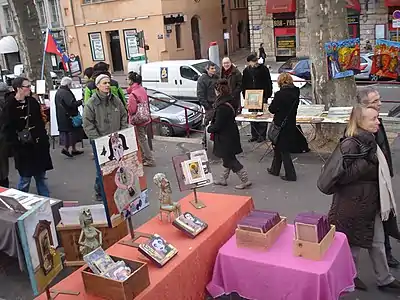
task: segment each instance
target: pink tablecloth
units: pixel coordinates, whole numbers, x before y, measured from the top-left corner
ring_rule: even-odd
[[[356,275],[356,270],[345,234],[337,232],[330,248],[321,261],[315,261],[293,256],[292,248],[294,232],[293,225],[288,225],[284,231],[269,251],[254,250],[249,248],[237,248],[235,235],[220,249],[215,263],[212,281],[207,285],[207,289],[211,295],[215,297],[236,292],[244,298],[255,300],[337,300],[342,292],[354,289],[353,279]]]

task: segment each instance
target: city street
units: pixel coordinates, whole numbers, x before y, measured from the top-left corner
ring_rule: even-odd
[[[285,182],[276,177],[270,176],[265,172],[271,161],[272,157],[268,156],[259,164],[259,160],[266,148],[261,147],[253,151],[253,145],[247,144],[247,137],[244,129],[242,142],[245,153],[239,158],[249,171],[249,177],[253,182],[253,186],[250,190],[236,191],[233,187],[239,180],[234,176],[230,177],[228,187],[220,187],[208,186],[201,191],[209,192],[251,195],[257,208],[275,210],[288,217],[292,222],[297,212],[311,210],[325,212],[329,209],[331,198],[320,193],[316,187],[316,180],[320,171],[321,161],[315,153],[292,155],[298,175],[298,182]],[[52,197],[64,200],[77,200],[82,204],[89,204],[94,203],[92,198],[94,175],[94,162],[91,158],[91,149],[86,141],[84,156],[69,159],[60,154],[60,149],[56,147],[52,152],[55,169],[48,173],[49,183]],[[171,157],[183,152],[200,148],[199,144],[154,141],[155,154],[157,167],[145,169],[150,190],[150,207],[134,217],[135,224],[138,226],[157,214],[158,207],[157,192],[152,182],[153,175],[158,172],[165,172],[172,184],[174,201],[188,194],[179,192],[173,168],[171,162]],[[20,272],[16,261],[1,254],[0,259],[0,297],[9,300],[32,300],[31,290],[27,274]],[[373,272],[367,251],[363,251],[360,276],[370,288],[369,292],[355,292],[344,297],[347,300],[360,299],[365,300],[388,299],[398,299],[398,295],[388,296],[378,291],[374,285]],[[396,174],[393,185],[396,195],[400,195],[400,141],[396,140],[393,149]],[[400,258],[400,247],[397,241],[392,241],[395,255]],[[217,177],[222,167],[218,165],[213,165],[213,172]],[[17,179],[17,173],[12,170],[11,181],[14,187]],[[400,272],[394,269],[393,274],[400,279]],[[65,270],[60,278],[69,274],[70,270]],[[34,184],[30,191],[35,192]]]

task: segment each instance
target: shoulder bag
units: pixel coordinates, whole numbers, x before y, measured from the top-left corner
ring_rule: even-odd
[[[24,129],[20,130],[22,131],[17,132],[17,138],[20,143],[24,145],[33,144],[33,138],[31,134],[29,126],[30,110],[30,103],[28,99],[26,100],[28,109],[27,108],[26,123]]]
[[[77,112],[79,113],[75,116],[70,116],[66,107],[65,106],[64,100],[61,101],[61,106],[63,107],[65,111],[67,116],[71,119],[72,125],[75,129],[76,128],[82,127],[83,123],[83,120],[81,115],[79,111]]]
[[[268,130],[268,137],[272,144],[275,145],[277,144],[279,136],[281,131],[284,127],[290,114],[296,103],[296,101],[294,101],[291,108],[286,116],[282,122],[280,126],[274,123],[274,121],[272,121],[270,126]]]
[[[137,105],[137,109],[135,114],[131,115],[131,121],[132,125],[139,125],[145,123],[149,121],[151,117],[150,115],[149,106],[147,102],[147,101],[140,102],[137,96],[133,93],[130,94],[136,99]]]

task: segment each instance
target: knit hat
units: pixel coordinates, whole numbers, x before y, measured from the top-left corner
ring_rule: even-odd
[[[104,74],[100,74],[100,75],[96,77],[95,81],[95,85],[98,86],[102,80],[107,78],[110,79],[110,77],[109,76]]]

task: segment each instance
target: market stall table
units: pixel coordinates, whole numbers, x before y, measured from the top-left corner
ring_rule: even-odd
[[[139,253],[137,249],[117,243],[106,251],[111,255],[131,260],[138,260],[148,262],[150,281],[150,286],[143,291],[136,299],[154,300],[159,299],[165,300],[204,299],[206,284],[211,280],[215,259],[220,248],[234,233],[238,220],[247,215],[253,208],[253,201],[251,197],[198,192],[199,199],[207,206],[203,209],[197,210],[188,202],[193,199],[193,193],[180,200],[183,212],[189,211],[207,223],[209,227],[193,240],[166,221],[160,221],[158,215],[138,228],[137,232],[150,233],[157,233],[178,249],[178,254],[162,268],[157,267]],[[81,275],[81,268],[53,287],[57,290],[67,290],[81,293],[77,296],[69,296],[61,295],[57,296],[57,300],[68,299],[83,299],[88,300],[100,298],[86,294]],[[46,295],[42,295],[36,299],[46,299]],[[128,235],[123,239],[129,239]]]
[[[236,244],[236,236],[232,237],[219,251],[215,265],[212,281],[206,286],[212,296],[216,297],[234,292],[247,299],[258,300],[307,300],[337,300],[342,292],[353,290],[354,286],[353,280],[356,275],[356,271],[346,236],[341,233],[337,232],[330,248],[320,262],[293,256],[294,226],[289,224],[269,251],[254,250],[249,248],[238,248]]]

